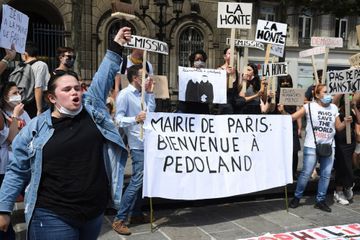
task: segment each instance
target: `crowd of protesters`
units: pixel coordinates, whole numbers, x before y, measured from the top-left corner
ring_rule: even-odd
[[[45,63],[37,60],[38,51],[34,43],[28,43],[22,58],[24,64],[30,64],[36,81],[33,87],[34,97],[32,103],[24,102],[22,89],[14,82],[2,77],[0,107],[0,231],[10,239],[15,239],[11,224],[10,217],[15,202],[19,195],[25,195],[25,215],[29,239],[96,239],[100,233],[103,215],[110,202],[112,207],[119,210],[114,220],[113,229],[121,235],[131,235],[128,223],[145,223],[151,221],[141,210],[141,193],[144,165],[144,140],[140,136],[141,126],[145,120],[147,112],[155,111],[155,97],[153,91],[153,67],[148,61],[146,70],[142,68],[142,51],[134,49],[124,62],[122,55],[123,45],[130,39],[131,29],[125,27],[120,29],[105,55],[89,87],[82,85],[79,75],[72,70],[76,57],[75,50],[64,46],[58,49],[59,66],[50,72]],[[359,167],[360,143],[360,97],[355,94],[351,101],[351,116],[344,116],[344,95],[328,95],[325,83],[320,83],[309,87],[302,107],[278,105],[280,88],[294,88],[294,83],[290,75],[279,79],[276,92],[268,91],[268,80],[260,76],[257,64],[249,63],[239,73],[234,66],[230,66],[230,48],[225,48],[224,53],[224,63],[218,68],[226,71],[227,79],[226,103],[217,105],[207,102],[179,101],[176,113],[211,114],[290,114],[293,120],[293,161],[292,174],[297,183],[294,197],[290,203],[290,208],[297,208],[308,182],[319,163],[319,183],[314,207],[327,212],[332,212],[326,201],[326,197],[332,171],[335,170],[335,181],[334,202],[345,205],[350,204],[353,198],[354,176],[353,171]],[[206,68],[207,53],[199,49],[190,54],[189,61],[192,68]],[[133,171],[129,185],[123,192],[123,179],[128,153],[132,160]],[[329,125],[332,134],[321,134],[318,118],[323,112],[330,116]],[[298,153],[301,149],[300,141],[304,116],[306,122],[302,170],[298,173]],[[0,75],[8,66],[9,62],[15,60],[15,49],[6,49],[4,58],[0,62]],[[317,156],[316,147],[318,143],[331,145],[331,152],[326,156]],[[352,144],[347,144],[345,127],[348,122],[351,127]],[[120,74],[126,74],[130,84],[126,87],[122,87]],[[144,80],[146,86],[143,94],[141,85]],[[145,103],[141,102],[141,94],[145,95]]]

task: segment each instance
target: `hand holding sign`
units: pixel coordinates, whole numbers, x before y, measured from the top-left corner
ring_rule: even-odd
[[[123,46],[128,42],[131,40],[131,28],[127,27],[124,27],[119,30],[114,39],[114,41]]]

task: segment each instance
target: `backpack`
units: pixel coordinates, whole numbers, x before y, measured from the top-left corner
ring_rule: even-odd
[[[125,74],[127,67],[127,63],[128,57],[124,57],[123,60],[120,71],[121,74]],[[149,65],[148,60],[146,63],[146,70],[148,74],[150,69]]]
[[[32,101],[34,98],[35,76],[33,71],[31,65],[37,61],[38,60],[34,60],[28,63],[20,63],[16,66],[14,70],[9,76],[9,82],[15,82],[17,86],[22,97],[22,101],[25,105],[26,104]]]

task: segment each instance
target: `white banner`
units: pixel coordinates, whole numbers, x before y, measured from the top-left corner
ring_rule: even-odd
[[[144,37],[133,35],[132,34],[131,41],[126,44],[125,47],[142,49],[145,50],[162,54],[168,55],[169,49],[168,51],[168,46],[166,42],[159,41],[154,39],[151,39]]]
[[[147,116],[144,126],[145,132],[145,155],[144,172],[143,195],[149,197],[158,197],[170,199],[182,199],[187,200],[219,198],[254,192],[281,186],[292,183],[292,121],[290,115],[208,115],[161,113],[154,113],[150,112]]]
[[[227,102],[226,91],[226,70],[216,69],[194,68],[183,67],[179,67],[179,100],[182,101],[196,102],[209,103],[216,103],[223,104]]]
[[[14,44],[17,52],[21,53],[25,53],[25,47],[27,38],[29,18],[28,16],[5,4],[3,4],[2,19],[0,34],[0,47],[4,48],[11,49],[11,45]]]
[[[252,12],[252,3],[246,3],[224,2],[218,2],[218,9],[217,28],[234,28],[249,29],[251,28]]]
[[[262,66],[262,70],[263,68],[262,75],[265,76],[269,77],[272,76],[284,76],[288,75],[288,63],[286,62],[281,62],[279,63],[270,63],[265,65],[264,63]]]
[[[287,28],[287,24],[269,21],[258,19],[256,33],[255,40],[261,42],[274,44],[279,45],[285,45]]]
[[[328,93],[332,94],[337,93],[349,93],[356,92],[360,91],[360,68],[356,68],[354,69],[350,69],[339,71],[333,71],[327,72],[327,89]]]
[[[322,47],[317,47],[301,51],[300,53],[299,51],[299,57],[302,58],[309,57],[315,55],[325,54],[325,50],[326,51],[324,46],[320,46]]]
[[[256,48],[257,49],[264,50],[264,44],[260,42],[252,41],[254,40],[249,40],[235,39],[235,46],[240,47]],[[230,45],[230,38],[227,38],[226,40],[226,44],[229,45]]]
[[[327,37],[311,37],[311,46],[314,47],[318,46],[322,46],[330,48],[334,48],[338,47],[339,48],[343,47],[343,38]]]

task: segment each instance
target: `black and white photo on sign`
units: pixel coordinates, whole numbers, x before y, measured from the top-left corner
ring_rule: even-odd
[[[287,24],[269,21],[259,19],[257,23],[257,27],[255,36],[255,40],[261,42],[274,44],[279,45],[285,45],[287,28]]]
[[[179,100],[182,101],[196,102],[207,103],[216,103],[221,104],[226,103],[226,71],[218,69],[208,69],[202,68],[202,69],[183,67],[179,67]]]
[[[339,71],[333,71],[327,72],[327,89],[328,93],[332,94],[339,93],[349,93],[356,92],[360,91],[360,68],[353,68],[355,69],[350,69]]]
[[[8,5],[4,4],[2,7],[2,20],[0,32],[0,47],[10,49],[12,44],[14,44],[16,51],[20,53],[25,53],[25,46],[27,38],[29,20],[28,16],[13,8]]]
[[[249,29],[251,28],[252,12],[252,3],[246,3],[226,2],[218,2],[218,10],[217,27],[220,28],[232,28]]]

